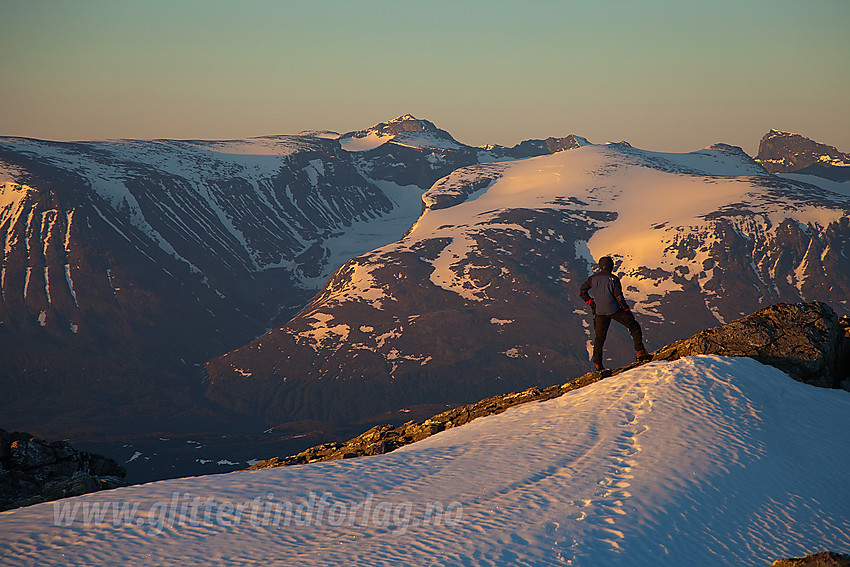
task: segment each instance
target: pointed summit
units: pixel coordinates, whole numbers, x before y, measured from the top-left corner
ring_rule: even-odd
[[[394,122],[415,121],[419,121],[411,114],[408,113],[390,121],[388,122]]]

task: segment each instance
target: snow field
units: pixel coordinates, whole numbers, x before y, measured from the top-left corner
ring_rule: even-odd
[[[529,403],[439,434],[386,455],[293,467],[156,482],[2,513],[0,550],[8,565],[50,564],[195,565],[253,565],[284,560],[287,565],[743,565],[764,566],[774,559],[821,549],[850,552],[850,494],[836,473],[850,467],[846,436],[850,423],[850,393],[807,386],[753,360],[698,356],[667,363],[652,363],[542,403]],[[111,512],[100,522],[69,521],[70,510],[84,505],[137,505],[137,516],[115,520]],[[212,508],[192,508],[192,502],[207,503],[212,498]]]

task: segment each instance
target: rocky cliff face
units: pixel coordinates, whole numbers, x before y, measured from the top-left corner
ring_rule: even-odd
[[[746,356],[775,367],[797,380],[822,387],[839,388],[850,376],[850,321],[846,316],[840,317],[824,303],[813,302],[793,305],[782,304],[771,306],[745,317],[720,326],[705,330],[689,338],[674,343],[658,350],[653,356],[653,360],[671,360],[697,354],[713,354],[721,356]]]
[[[850,180],[850,154],[844,153],[832,146],[820,143],[798,134],[772,130],[761,139],[756,161],[762,165],[771,173],[796,173],[814,175],[837,181],[845,181]]]
[[[49,442],[36,438],[26,433],[14,432],[10,433],[0,429],[0,511],[57,499],[123,486],[123,479],[126,473],[115,461],[95,454],[78,451],[65,442]]]

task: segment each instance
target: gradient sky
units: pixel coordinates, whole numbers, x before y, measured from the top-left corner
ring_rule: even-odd
[[[797,132],[850,152],[850,0],[553,0],[529,1],[477,0],[228,0],[0,0],[0,134],[60,140],[116,138],[229,138],[296,133],[305,129],[356,130],[408,113],[434,122],[464,144],[515,144],[524,139],[580,134],[595,142],[625,140],[647,149],[688,152],[722,140],[755,153],[760,137],[771,128]]]

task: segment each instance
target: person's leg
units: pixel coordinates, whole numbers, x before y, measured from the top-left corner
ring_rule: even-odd
[[[620,311],[610,317],[625,326],[629,331],[633,340],[635,351],[639,354],[646,353],[646,351],[642,341],[642,331],[640,326],[633,314],[629,311]]]
[[[592,361],[597,365],[602,365],[602,359],[603,347],[606,339],[611,317],[603,315],[596,315],[594,318],[594,325],[595,337],[593,345]]]

